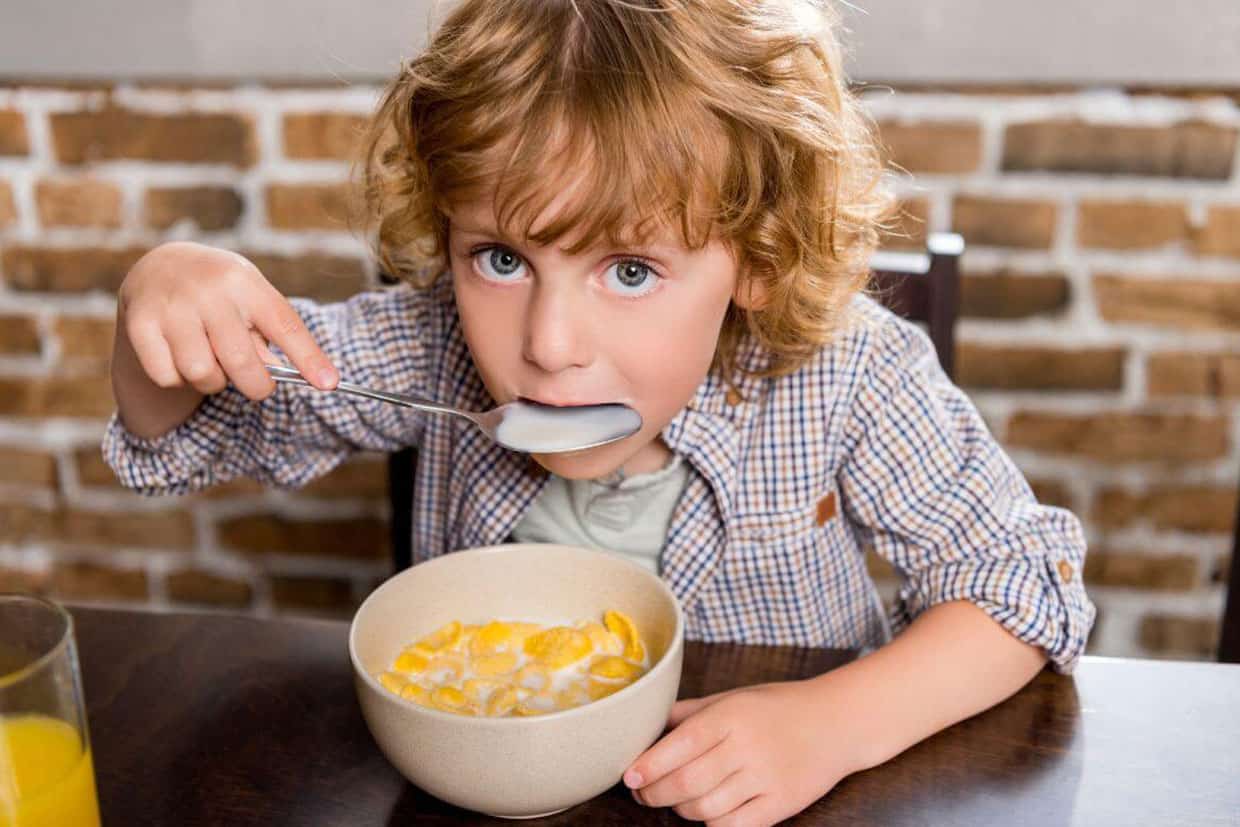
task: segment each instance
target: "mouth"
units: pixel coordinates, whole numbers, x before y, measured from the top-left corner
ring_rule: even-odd
[[[562,398],[538,398],[518,395],[516,399],[521,402],[533,405],[547,407],[578,407],[611,404],[624,404],[611,401],[581,400]]]

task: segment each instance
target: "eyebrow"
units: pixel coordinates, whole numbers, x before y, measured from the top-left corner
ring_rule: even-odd
[[[450,229],[461,234],[483,236],[497,239],[503,243],[516,247],[526,246],[529,241],[523,242],[510,236],[497,227],[491,224],[473,225],[460,223],[450,218]]]
[[[452,228],[464,232],[475,234],[502,235],[498,229],[494,226],[489,224],[479,225],[474,225],[463,223],[455,219],[450,219],[450,224]]]

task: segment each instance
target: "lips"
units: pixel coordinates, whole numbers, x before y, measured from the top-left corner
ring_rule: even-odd
[[[555,407],[569,407],[602,404],[608,404],[613,400],[600,400],[585,398],[550,396],[543,397],[533,396],[517,396],[520,401],[541,405]]]

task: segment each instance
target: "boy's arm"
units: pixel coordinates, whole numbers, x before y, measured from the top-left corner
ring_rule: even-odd
[[[672,731],[636,760],[623,777],[639,802],[651,806],[671,806],[683,817],[725,827],[770,825],[801,811],[851,773],[877,766],[916,743],[1005,699],[1030,680],[1046,662],[1045,652],[1015,638],[973,604],[949,601],[926,610],[892,643],[855,662],[810,680],[762,685],[676,703],[671,718]]]
[[[925,611],[891,643],[854,662],[806,682],[818,700],[815,709],[845,709],[856,730],[846,742],[858,745],[847,772],[875,767],[931,735],[1001,702],[1029,682],[1045,665],[1047,658],[1043,650],[1015,638],[975,605],[962,601],[941,603]],[[838,722],[823,734],[838,743],[844,743]]]
[[[394,405],[284,384],[262,402],[253,402],[231,384],[224,391],[205,396],[185,421],[169,423],[173,429],[150,439],[134,432],[115,414],[104,437],[103,456],[122,484],[146,494],[181,494],[243,476],[283,487],[296,487],[324,474],[357,450],[391,451],[417,443],[424,420],[413,412]],[[429,317],[434,298],[405,287],[389,291],[364,293],[340,304],[322,305],[294,298],[291,302],[307,328],[345,378],[360,384],[430,395],[438,327]]]
[[[947,379],[924,332],[893,318],[882,323],[867,349],[871,356],[850,406],[853,416],[840,438],[846,455],[836,477],[843,509],[863,545],[891,563],[902,581],[893,607],[893,631],[897,636],[925,612],[940,604],[966,600],[1016,638],[1043,651],[1058,672],[1070,672],[1083,651],[1096,613],[1082,583],[1086,543],[1081,523],[1070,511],[1039,504],[1021,473],[992,435],[969,398]]]
[[[839,438],[846,456],[836,477],[844,510],[863,542],[893,564],[902,578],[893,641],[857,662],[814,679],[765,685],[676,704],[671,732],[636,760],[624,779],[644,804],[674,807],[681,816],[722,826],[772,824],[805,808],[850,773],[881,763],[913,744],[1012,695],[1049,660],[1058,671],[1069,672],[1082,654],[1095,612],[1080,580],[1086,542],[1078,520],[1068,511],[1039,505],[1019,472],[990,435],[973,405],[942,373],[929,340],[912,325],[881,319],[858,350],[869,355],[850,408],[854,416]]]
[[[334,369],[289,303],[248,259],[234,252],[191,242],[170,242],[151,249],[134,264],[118,290],[115,339],[111,365],[111,381],[120,419],[131,433],[144,438],[156,438],[188,419],[205,396],[223,390],[230,381],[253,400],[267,398],[276,387],[261,363],[273,361],[267,341],[283,347],[296,367],[317,387],[329,390],[337,380]]]

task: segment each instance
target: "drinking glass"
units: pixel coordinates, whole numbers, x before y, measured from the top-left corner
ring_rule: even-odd
[[[100,822],[83,696],[71,615],[61,606],[33,596],[0,593],[0,827],[98,827]]]

